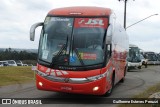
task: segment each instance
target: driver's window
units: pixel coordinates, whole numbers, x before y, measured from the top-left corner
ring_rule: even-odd
[[[111,55],[111,44],[106,44],[106,61],[108,61],[110,59]]]

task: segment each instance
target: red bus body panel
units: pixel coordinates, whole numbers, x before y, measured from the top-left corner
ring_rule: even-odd
[[[57,15],[64,16],[71,16],[75,15],[78,16],[76,15],[81,16],[109,16],[111,14],[111,10],[109,8],[95,7],[68,7],[66,8],[60,8],[51,10],[48,14],[49,15],[55,15],[59,16]]]
[[[86,94],[101,95],[105,94],[110,88],[111,86],[109,82],[108,80],[107,82],[107,77],[103,77],[102,79],[93,81],[92,82],[82,83],[84,84],[77,83],[79,84],[73,83],[57,82],[49,80],[37,74],[36,75],[36,84],[38,89],[41,90],[51,91],[62,92],[73,93],[82,94]],[[105,68],[92,70],[84,71],[65,71],[69,74],[65,75],[64,75],[56,76],[56,77],[73,78],[85,78],[98,75],[110,71],[107,71],[112,65],[111,61]],[[52,69],[42,66],[38,64],[37,65],[37,69],[42,72],[47,73],[45,72],[49,70],[48,69],[50,69],[51,72],[54,69]],[[93,91],[93,88],[98,86],[99,88],[99,90],[97,91]],[[43,86],[39,85],[39,82],[43,83]],[[55,72],[59,71],[61,70],[54,70],[54,73]],[[64,87],[68,88],[66,89],[62,88]],[[112,71],[114,70],[110,69],[112,73]],[[112,78],[110,74],[110,79]]]
[[[41,90],[51,91],[62,92],[73,93],[82,94],[86,94],[101,95],[105,94],[106,90],[106,88],[104,87],[109,86],[105,78],[103,78],[103,79],[92,82],[80,84],[65,83],[57,82],[50,81],[38,75],[36,75],[36,80],[37,88]],[[94,86],[95,87],[98,86],[100,87],[98,91],[93,91]],[[43,86],[39,86],[38,82],[42,82],[44,83]],[[66,87],[65,89],[63,88]]]
[[[42,90],[61,92],[73,93],[84,94],[102,95],[104,94],[109,90],[111,86],[111,82],[113,73],[115,74],[115,84],[119,81],[124,77],[124,72],[126,64],[126,60],[127,52],[125,49],[121,49],[121,48],[114,44],[114,41],[112,41],[112,53],[111,57],[106,66],[106,67],[98,69],[96,69],[85,71],[68,71],[51,69],[41,65],[37,64],[37,70],[44,73],[52,76],[53,74],[55,77],[70,78],[84,78],[91,77],[102,74],[106,73],[105,77],[102,78],[94,81],[83,83],[76,83],[62,82],[58,82],[50,80],[47,79],[37,73],[36,76],[36,84],[38,89],[41,90]],[[109,8],[91,7],[67,7],[69,8],[64,8],[54,9],[49,12],[48,15],[61,16],[82,16],[84,17],[91,16],[95,17],[100,16],[104,16],[109,17],[111,14],[112,13],[110,9]],[[96,91],[93,91],[93,88],[98,86],[100,88]],[[123,43],[124,42],[119,40],[119,43]],[[117,45],[118,41],[117,43],[115,39],[115,42]],[[120,38],[122,37],[118,37],[118,39]],[[116,30],[119,31],[121,30]],[[41,82],[42,84],[39,83]]]

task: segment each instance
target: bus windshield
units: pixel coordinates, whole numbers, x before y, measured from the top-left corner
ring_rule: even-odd
[[[141,58],[140,55],[141,57],[140,50],[138,47],[130,47],[129,51],[129,55],[127,59],[129,62],[141,62]]]
[[[108,19],[106,18],[76,18],[56,17],[46,17],[41,35],[39,47],[39,53],[38,58],[43,61],[44,61],[53,65],[70,66],[87,66],[99,64],[102,64],[104,60],[104,51],[103,47],[105,33],[107,28],[108,24],[107,25]]]
[[[157,58],[159,62],[160,60],[160,54],[157,54]]]
[[[156,54],[152,53],[154,54],[147,54],[147,57],[148,61],[157,61],[157,59]]]

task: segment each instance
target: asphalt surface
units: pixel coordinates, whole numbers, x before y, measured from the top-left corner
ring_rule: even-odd
[[[118,105],[116,104],[99,104],[99,101],[96,105],[95,102],[98,100],[103,100],[102,103],[108,100],[107,98],[129,98],[141,92],[142,92],[149,87],[155,85],[156,83],[160,83],[160,67],[159,65],[157,66],[148,66],[148,68],[137,69],[133,69],[128,72],[127,71],[126,77],[124,83],[118,83],[114,88],[112,95],[109,97],[105,98],[88,95],[69,94],[65,93],[61,93],[45,91],[41,91],[36,89],[34,80],[32,83],[26,84],[19,84],[7,86],[0,87],[0,98],[53,98],[53,100],[57,98],[60,98],[61,100],[57,102],[55,101],[54,100],[55,104],[37,105],[33,105],[31,106],[34,107],[41,107],[39,106],[47,107],[51,107],[49,106],[56,107],[80,107],[98,107],[96,106],[105,107],[109,106],[111,107],[115,107]],[[93,104],[83,104],[83,101],[87,100],[89,98],[94,98],[93,100]],[[30,107],[31,105],[13,105],[11,106],[22,107]],[[66,98],[67,99],[70,98],[74,100],[72,101],[71,99],[70,102],[66,102]],[[85,99],[81,101],[77,101],[76,98]],[[7,107],[10,105],[0,105],[0,107]],[[82,103],[80,104],[75,104],[77,103]],[[65,104],[68,103],[70,104]]]

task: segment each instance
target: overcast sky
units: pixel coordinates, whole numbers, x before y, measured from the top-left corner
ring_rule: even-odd
[[[122,26],[123,25],[124,5],[124,1],[119,2],[118,0],[0,0],[0,48],[17,48],[36,49],[38,48],[39,36],[40,28],[37,29],[35,41],[31,42],[29,39],[29,30],[32,24],[43,21],[47,13],[52,9],[61,7],[78,6],[94,6],[111,8],[115,12],[118,19]],[[137,45],[142,49],[145,51],[151,51],[160,52],[160,4],[160,0],[128,0],[127,3],[127,23],[126,27],[153,14],[159,14],[159,15],[153,16],[147,19],[142,22],[135,25],[131,27],[126,30],[130,40],[129,40],[131,44],[133,44]]]

